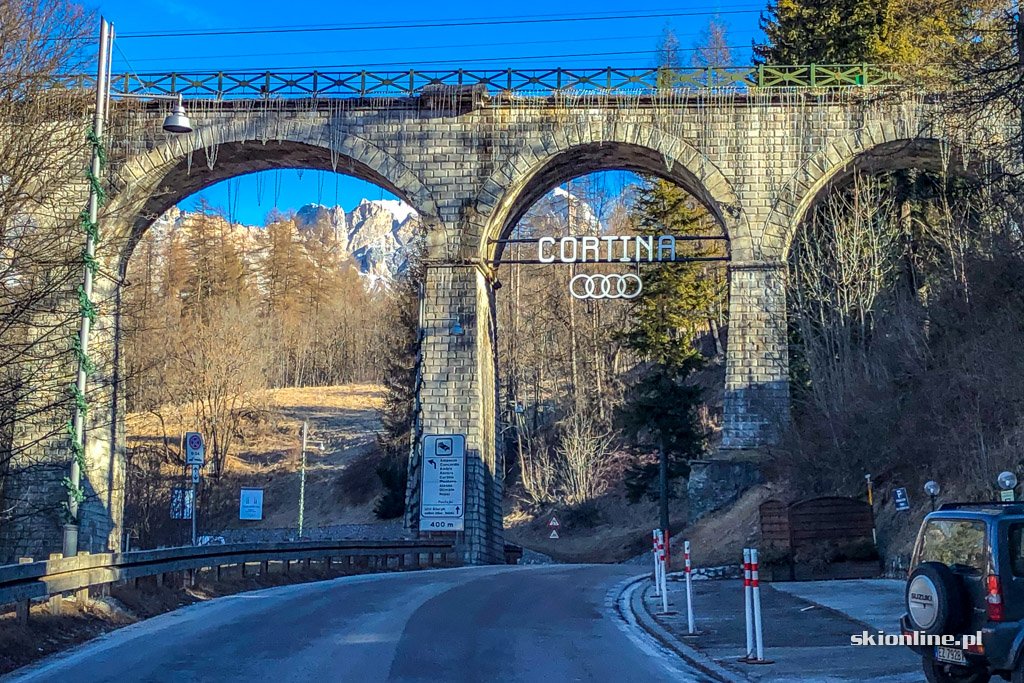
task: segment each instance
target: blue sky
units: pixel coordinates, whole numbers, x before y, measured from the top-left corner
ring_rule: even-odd
[[[508,6],[464,2],[428,3],[399,0],[386,3],[309,1],[293,4],[267,0],[111,0],[94,5],[115,27],[117,38],[113,71],[141,73],[198,70],[210,71],[264,69],[303,71],[317,69],[397,71],[413,67],[429,70],[465,67],[479,69],[575,67],[647,67],[654,63],[654,47],[666,24],[676,32],[684,48],[690,48],[713,15],[727,25],[736,64],[749,62],[751,40],[760,36],[756,21],[766,2],[699,0],[673,3],[640,0],[634,8],[604,0],[570,4],[524,0]],[[259,224],[274,205],[284,210],[312,202],[337,203],[349,209],[363,198],[381,198],[382,190],[363,181],[330,173],[285,171],[267,173],[258,183],[253,174],[217,185],[202,192],[213,204],[228,208],[236,220]],[[169,32],[331,27],[343,30],[212,35],[143,37],[139,35]],[[679,15],[624,19],[621,15]],[[191,209],[195,196],[180,204]],[[427,26],[394,28],[394,24]],[[591,22],[581,17],[601,17]]]

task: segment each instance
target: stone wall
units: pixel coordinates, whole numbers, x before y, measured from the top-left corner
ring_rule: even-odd
[[[623,169],[665,177],[688,189],[720,221],[730,239],[730,342],[728,347],[723,447],[748,450],[772,442],[788,420],[788,375],[785,328],[785,259],[794,225],[823,187],[862,162],[876,168],[949,163],[928,152],[943,135],[932,121],[935,108],[920,97],[882,98],[865,88],[843,92],[665,93],[643,97],[586,95],[530,98],[439,90],[427,98],[380,100],[281,100],[187,103],[195,132],[173,138],[159,130],[164,108],[135,102],[116,104],[111,126],[110,202],[101,219],[104,238],[99,255],[105,271],[122,275],[135,242],[160,213],[202,187],[244,173],[275,168],[309,168],[339,171],[374,182],[397,194],[420,213],[428,230],[422,401],[423,433],[465,433],[469,452],[465,557],[472,562],[501,561],[501,465],[495,430],[496,368],[492,281],[497,253],[493,239],[507,235],[523,212],[547,191],[571,178],[599,170]],[[98,493],[84,512],[98,537],[118,538],[124,414],[118,404],[118,285],[112,280],[103,291],[100,331],[105,350],[94,389],[102,405],[91,422],[89,454]],[[59,433],[50,440],[51,462],[67,465]],[[38,527],[47,529],[35,554],[49,550],[53,519],[40,517]],[[454,337],[444,319],[458,317],[466,333]],[[419,481],[415,460],[409,481]],[[52,489],[41,477],[31,485]],[[74,216],[82,204],[68,207]]]

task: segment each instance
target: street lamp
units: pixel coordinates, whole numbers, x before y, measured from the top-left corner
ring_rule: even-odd
[[[86,409],[87,382],[91,364],[88,354],[91,328],[93,275],[96,266],[95,251],[99,232],[98,213],[101,201],[97,190],[100,176],[103,134],[107,105],[111,95],[109,73],[113,34],[112,25],[101,16],[98,40],[95,106],[92,134],[93,145],[90,169],[90,186],[88,208],[88,227],[85,247],[83,251],[84,271],[81,292],[82,299],[78,346],[78,365],[75,387],[75,409],[72,425],[73,452],[67,484],[66,521],[63,527],[62,542],[62,556],[74,558],[78,553],[79,506],[84,497],[81,487],[81,472],[85,449]],[[184,109],[180,94],[175,96],[126,94],[119,92],[116,96],[155,99],[174,99],[177,103],[164,122],[164,130],[174,133],[191,132],[192,128]]]
[[[160,94],[138,93],[112,92],[111,97],[123,99],[151,100],[156,101],[171,101],[175,103],[172,107],[171,113],[165,117],[162,127],[164,131],[177,134],[191,133],[193,129],[185,110],[181,94]]]
[[[940,492],[940,485],[935,481],[930,479],[924,486],[925,493],[930,496],[931,502],[931,511],[935,511],[936,507],[936,498]]]

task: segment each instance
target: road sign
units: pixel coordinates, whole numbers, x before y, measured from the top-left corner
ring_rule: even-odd
[[[259,488],[240,488],[240,497],[239,520],[262,520],[263,496],[263,489]]]
[[[430,435],[424,437],[421,470],[421,489],[420,530],[435,531],[460,531],[465,529],[465,436],[460,434],[447,435]]]
[[[173,519],[191,519],[193,507],[193,492],[192,488],[174,487],[171,494],[170,517]]]
[[[893,492],[893,497],[896,510],[901,511],[909,510],[910,507],[908,494],[905,488],[896,488]]]
[[[552,530],[549,536],[550,539],[556,539],[560,538],[559,534],[558,534],[557,530],[553,529]]]
[[[201,434],[197,432],[189,432],[185,434],[186,456],[186,465],[197,465],[202,466],[205,461],[205,452],[203,438]]]
[[[1005,489],[1000,491],[1000,500],[1006,502],[1014,502],[1015,498],[1014,489]]]
[[[200,479],[200,469],[199,465],[191,465],[191,480],[193,484],[197,484]]]
[[[548,527],[554,529],[560,527],[560,523],[556,516],[552,516],[548,523]]]

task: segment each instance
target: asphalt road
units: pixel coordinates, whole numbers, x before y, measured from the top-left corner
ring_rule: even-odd
[[[373,682],[523,681],[553,683],[576,681],[707,681],[665,653],[618,615],[609,599],[611,589],[636,571],[636,567],[590,566],[486,567],[353,577],[240,594],[189,607],[125,628],[5,679],[27,682],[230,681],[273,683],[288,681]]]

